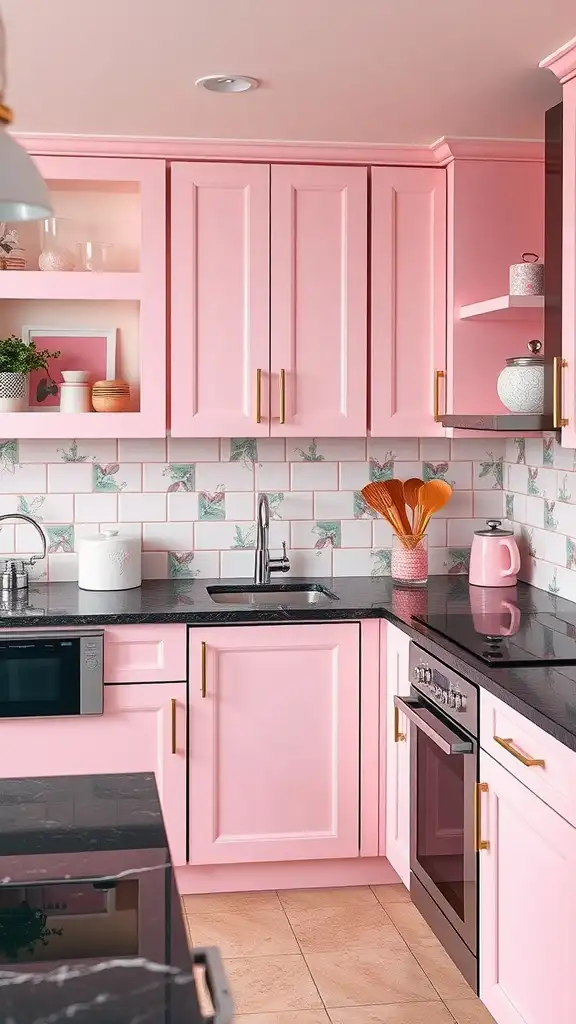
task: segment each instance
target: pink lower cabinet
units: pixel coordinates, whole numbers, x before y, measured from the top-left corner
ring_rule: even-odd
[[[186,683],[109,686],[105,687],[103,716],[93,716],[44,719],[0,720],[0,777],[41,776],[136,772],[155,772],[168,839],[175,864],[186,863]]]
[[[307,624],[190,629],[189,699],[190,703],[190,862],[197,865],[247,862],[356,857],[359,853],[359,626],[355,624]]]
[[[406,696],[410,691],[408,656],[410,640],[408,635],[393,625],[382,621],[381,626],[382,641],[381,664],[385,673],[381,689],[381,735],[385,735],[385,742],[381,746],[381,793],[386,805],[380,807],[380,854],[385,855],[405,885],[410,888],[410,759],[408,723],[394,706],[393,699],[395,695]]]
[[[444,428],[435,419],[435,401],[442,397],[436,393],[436,374],[446,367],[446,171],[442,168],[373,167],[372,171],[371,348],[371,433],[376,436],[387,437],[444,436]]]
[[[488,786],[488,793],[481,793],[480,838],[490,846],[480,852],[480,996],[498,1024],[572,1024],[576,1019],[576,975],[574,969],[574,952],[576,948],[576,829],[483,750],[480,757],[480,780]]]
[[[104,682],[109,683],[151,683],[182,681],[186,680],[186,633],[187,627],[183,624],[139,624],[134,625],[106,626],[104,633]]]

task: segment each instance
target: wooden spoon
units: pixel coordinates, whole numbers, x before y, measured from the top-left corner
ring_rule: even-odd
[[[405,535],[411,535],[413,531],[407,516],[404,493],[404,487],[402,481],[395,479],[382,482],[389,494],[397,509],[402,528],[401,532]]]
[[[398,535],[404,532],[401,520],[398,514],[397,508],[384,482],[372,482],[366,485],[362,489],[361,493],[366,503],[391,524]]]
[[[419,536],[424,533],[433,514],[439,511],[449,501],[452,494],[452,488],[450,484],[442,480],[432,480],[423,484],[419,491],[418,510],[416,516],[416,521],[414,527],[414,534]]]
[[[403,487],[405,504],[412,510],[412,519],[414,524],[415,510],[419,500],[419,491],[424,482],[419,478],[410,478],[404,482]]]

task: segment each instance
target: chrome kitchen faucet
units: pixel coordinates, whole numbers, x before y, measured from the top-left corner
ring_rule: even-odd
[[[271,572],[287,572],[290,568],[290,563],[286,553],[286,545],[283,541],[283,554],[281,558],[270,558],[269,547],[269,531],[270,509],[268,495],[260,494],[258,499],[257,516],[257,532],[255,558],[254,581],[256,585],[270,584]]]

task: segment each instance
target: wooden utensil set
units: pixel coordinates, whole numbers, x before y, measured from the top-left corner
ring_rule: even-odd
[[[389,522],[405,547],[414,548],[421,540],[433,515],[441,509],[450,499],[453,488],[444,480],[432,480],[425,483],[416,477],[403,482],[395,479],[366,484],[361,493],[367,504]],[[408,506],[411,513],[411,523],[406,510]]]

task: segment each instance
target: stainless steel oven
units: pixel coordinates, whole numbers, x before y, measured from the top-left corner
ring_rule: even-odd
[[[57,631],[14,629],[0,635],[0,718],[50,717],[101,714],[103,710],[103,631],[87,629]]]
[[[409,657],[411,688],[410,697],[394,697],[395,704],[410,722],[410,862],[412,899],[474,990],[478,990],[477,967],[478,924],[478,871],[476,841],[478,774],[478,693],[475,686],[412,643]]]

